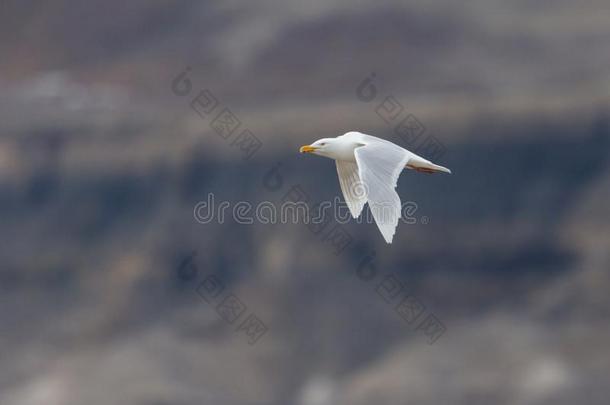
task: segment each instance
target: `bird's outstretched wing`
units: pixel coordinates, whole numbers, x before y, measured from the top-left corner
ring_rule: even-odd
[[[366,192],[366,188],[360,179],[358,165],[353,162],[336,160],[336,165],[339,181],[344,198],[353,218],[358,218],[367,200]]]
[[[411,155],[408,151],[388,142],[377,142],[373,141],[355,149],[355,156],[359,171],[359,176],[366,189],[368,203],[376,223],[386,242],[391,243],[399,220],[401,216],[401,206],[400,199],[395,189],[399,175],[407,163]]]

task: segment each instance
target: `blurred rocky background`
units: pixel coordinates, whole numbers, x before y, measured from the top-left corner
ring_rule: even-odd
[[[307,1],[57,1],[7,0],[0,2],[0,403],[12,405],[132,404],[136,405],[247,404],[348,405],[371,404],[606,404],[610,391],[610,274],[610,10],[605,0],[539,2],[527,1]],[[379,117],[379,105],[391,95],[426,128],[418,141],[433,140],[437,148],[409,147],[454,170],[451,177],[404,172],[398,184],[402,200],[416,202],[415,224],[400,224],[393,245],[385,245],[374,224],[343,224],[353,242],[337,255],[335,245],[303,224],[240,224],[230,218],[202,225],[193,218],[194,206],[213,192],[217,201],[281,202],[298,185],[312,201],[331,200],[340,193],[332,161],[297,154],[299,145],[356,129],[400,143],[393,125]],[[240,145],[218,135],[211,124],[217,112],[226,107],[259,139],[261,147],[247,160]],[[231,324],[215,309],[219,301],[204,301],[200,284],[212,274],[248,308]],[[219,102],[214,114],[199,116],[189,104],[205,88]],[[409,322],[395,309],[405,294],[425,307],[420,318]],[[268,329],[253,345],[240,325],[253,313]],[[388,274],[402,281],[403,293],[388,304],[381,293]],[[445,330],[434,343],[420,321],[432,313]],[[374,89],[372,101],[357,91],[366,79]]]

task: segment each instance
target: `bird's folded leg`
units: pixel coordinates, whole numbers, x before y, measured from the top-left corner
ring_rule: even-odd
[[[418,172],[426,173],[431,174],[436,173],[439,171],[429,168],[423,167],[419,167],[412,165],[408,164],[406,167],[414,170]]]

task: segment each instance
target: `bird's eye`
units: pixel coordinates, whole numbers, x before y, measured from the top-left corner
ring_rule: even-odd
[[[326,144],[324,143],[320,143],[321,146],[324,146]]]

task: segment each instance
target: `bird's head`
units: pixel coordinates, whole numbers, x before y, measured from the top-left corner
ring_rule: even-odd
[[[309,145],[305,145],[300,148],[300,153],[310,153],[322,156],[331,157],[334,153],[338,151],[338,144],[336,138],[323,138],[316,141]]]

